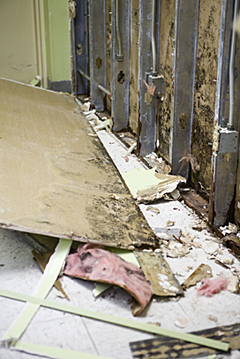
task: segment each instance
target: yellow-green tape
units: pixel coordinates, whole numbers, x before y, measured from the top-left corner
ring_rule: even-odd
[[[85,353],[66,349],[60,348],[41,345],[37,344],[29,343],[17,342],[17,344],[13,347],[16,349],[21,351],[38,355],[45,356],[56,359],[112,359],[110,358],[104,357],[92,354]]]
[[[144,323],[136,322],[136,321],[124,318],[96,312],[62,303],[36,297],[32,297],[24,294],[16,293],[6,290],[0,289],[0,296],[1,296],[21,301],[25,301],[31,303],[35,305],[49,308],[82,316],[113,324],[155,334],[162,335],[182,340],[204,346],[224,351],[228,351],[229,347],[228,343],[223,342],[187,333],[178,332],[153,325]]]
[[[32,298],[36,297],[38,299],[35,303],[27,300],[28,304],[27,305],[12,326],[4,336],[4,341],[10,338],[19,339],[26,329],[28,325],[39,308],[40,304],[38,301],[40,299],[44,299],[47,295],[53,286],[60,272],[67,255],[68,255],[71,245],[72,241],[65,239],[60,239],[59,243],[56,248],[54,253],[51,257],[40,280],[37,285],[35,289],[35,293]]]

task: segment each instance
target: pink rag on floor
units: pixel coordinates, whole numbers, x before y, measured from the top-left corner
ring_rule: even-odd
[[[202,286],[197,290],[197,294],[200,295],[211,296],[221,291],[226,289],[228,285],[229,281],[228,280],[225,276],[221,275],[219,277],[214,279],[206,278],[202,280]]]
[[[120,257],[94,244],[79,245],[76,253],[68,255],[64,272],[68,276],[91,280],[92,281],[98,281],[116,285],[124,288],[137,300],[140,305],[140,307],[135,310],[133,315],[140,314],[149,302],[152,296],[152,290],[144,275],[143,271],[137,265],[127,262]]]

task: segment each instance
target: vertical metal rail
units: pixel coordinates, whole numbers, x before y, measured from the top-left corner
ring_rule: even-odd
[[[112,31],[111,38],[112,36],[111,57],[111,84],[112,104],[111,109],[114,126],[113,129],[117,131],[127,128],[129,116],[129,88],[130,66],[130,0],[112,0]]]
[[[230,131],[226,130],[215,130],[217,135],[213,142],[212,167],[212,180],[209,207],[209,214],[208,219],[210,224],[216,227],[224,225],[229,217],[234,196],[237,174],[238,140],[238,135],[237,131]],[[223,0],[222,5],[218,59],[218,67],[216,93],[215,112],[215,125],[223,125],[223,119],[228,117],[228,108],[227,104],[228,100],[229,66],[230,60],[231,32],[234,4],[234,0]],[[233,212],[232,219],[233,221]]]
[[[76,16],[74,19],[74,44],[75,62],[76,84],[76,95],[81,94],[85,94],[89,92],[89,84],[87,80],[77,72],[80,68],[84,73],[88,73],[88,35],[87,12],[87,0],[75,0],[76,4]]]
[[[98,85],[103,86],[101,87],[106,88],[106,37],[105,14],[105,0],[90,0],[89,3],[89,42],[90,50],[89,54],[90,58],[90,90],[91,100],[94,105],[98,111],[104,111],[104,92],[99,89]]]
[[[234,113],[234,81],[235,83],[234,74],[235,70],[234,67],[235,53],[236,33],[234,28],[232,25],[232,29],[231,48],[230,60],[229,69],[229,88],[230,98],[229,117],[229,121],[228,126],[231,130],[232,129],[234,128],[233,123],[234,123],[233,119]],[[235,22],[237,17],[238,5],[238,0],[235,0],[234,9],[234,13],[233,22]]]
[[[151,19],[152,17],[151,28],[151,35],[152,53],[152,75],[156,76],[157,74],[157,63],[156,46],[156,40],[155,38],[156,26],[155,22],[156,18],[156,0],[152,0],[152,14]]]
[[[139,106],[138,110],[139,114],[139,130],[140,134],[139,139],[139,146],[140,154],[144,156],[154,151],[156,146],[156,125],[157,103],[157,95],[152,96],[148,93],[144,81],[148,84],[148,79],[152,72],[153,58],[152,43],[152,39],[151,35],[152,31],[152,26],[155,25],[156,54],[159,50],[159,46],[160,12],[160,1],[157,1],[155,12],[155,20],[152,21],[152,7],[155,1],[148,1],[140,0],[139,7],[139,18],[141,22],[139,52]]]
[[[178,0],[176,3],[175,16],[175,37],[174,41],[175,47],[173,63],[173,78],[175,78],[174,92],[173,99],[171,135],[171,140],[170,157],[172,165],[172,174],[178,174],[182,164],[178,161],[186,155],[186,151],[191,151],[191,140],[192,124],[194,100],[195,73],[196,63],[197,39],[198,25],[199,0],[185,1]],[[186,166],[181,169],[181,176],[188,177],[188,166]]]
[[[220,35],[219,39],[218,62],[216,93],[215,109],[214,122],[215,125],[219,125],[225,128],[225,123],[223,123],[223,119],[228,117],[228,106],[226,106],[228,101],[228,92],[229,70],[228,72],[229,64],[230,43],[231,33],[231,27],[230,25],[232,20],[233,6],[233,0],[223,0],[222,5],[221,18]]]

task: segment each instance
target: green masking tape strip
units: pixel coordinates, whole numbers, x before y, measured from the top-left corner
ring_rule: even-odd
[[[17,342],[17,343],[13,348],[17,350],[29,353],[45,356],[56,359],[70,359],[68,358],[75,359],[111,359],[109,358],[100,356],[92,354],[84,353],[76,351],[60,348],[52,347],[41,345],[30,343]]]
[[[47,295],[53,286],[60,272],[65,259],[69,252],[71,245],[72,241],[65,239],[60,239],[59,243],[56,248],[54,253],[51,257],[39,282],[35,290],[34,296],[39,299],[44,299]],[[10,338],[19,339],[25,330],[35,314],[39,308],[40,305],[38,301],[34,302],[28,301],[29,302],[15,322],[13,324],[9,331],[5,334],[4,339],[5,340]]]
[[[133,320],[96,312],[62,303],[40,298],[34,297],[29,296],[24,294],[16,293],[6,290],[0,289],[0,296],[1,296],[21,301],[25,301],[36,305],[45,307],[78,315],[113,324],[134,329],[146,332],[170,337],[183,340],[189,342],[208,347],[224,351],[228,351],[229,347],[229,344],[224,342],[219,341],[199,336],[187,333],[184,333],[162,328],[154,325],[137,322]]]

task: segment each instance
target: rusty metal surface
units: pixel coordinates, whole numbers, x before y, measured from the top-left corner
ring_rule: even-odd
[[[97,137],[93,135],[93,131],[90,126],[80,114],[73,97],[40,89],[6,80],[0,78],[0,184],[0,227],[58,237],[71,238],[75,240],[98,242],[112,246],[127,247],[133,243],[137,246],[145,243],[149,244],[154,243],[155,237],[123,183],[118,172]]]
[[[111,113],[113,120],[113,130],[116,131],[127,129],[128,125],[129,109],[129,88],[130,46],[130,4],[129,0],[121,1],[112,0],[112,27],[111,40],[112,38],[111,47],[111,86],[112,102]],[[118,41],[118,30],[119,32],[119,44]]]
[[[171,130],[172,146],[171,152],[172,174],[179,174],[187,178],[188,176],[188,165],[182,166],[181,158],[185,157],[187,151],[190,151],[191,145],[192,119],[193,115],[194,95],[195,74],[196,60],[198,20],[199,0],[187,2],[177,1],[176,3],[175,22],[175,37],[174,41],[175,45],[174,58],[174,74],[175,82],[173,112],[173,121]]]

